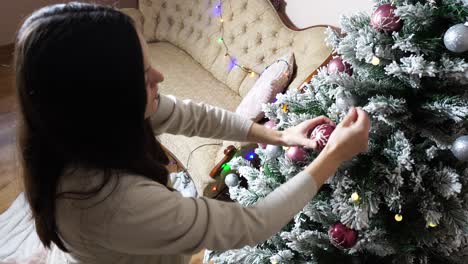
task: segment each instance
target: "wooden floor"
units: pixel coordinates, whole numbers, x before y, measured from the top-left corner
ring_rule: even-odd
[[[0,214],[6,210],[11,204],[22,190],[22,186],[17,168],[16,151],[15,131],[17,106],[15,102],[14,79],[14,75],[12,65],[12,58],[13,46],[7,46],[5,47],[0,47]],[[203,251],[192,257],[190,264],[201,264],[203,259]],[[178,170],[178,166],[170,165],[170,171]]]

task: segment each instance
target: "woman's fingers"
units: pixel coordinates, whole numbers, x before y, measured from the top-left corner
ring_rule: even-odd
[[[347,115],[345,117],[340,124],[343,126],[349,126],[355,122],[358,117],[358,114],[356,108],[352,107],[349,111]]]

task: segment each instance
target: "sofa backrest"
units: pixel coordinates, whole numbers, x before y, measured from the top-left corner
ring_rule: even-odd
[[[236,58],[237,63],[253,70],[259,74],[270,64],[287,52],[292,50],[295,56],[297,69],[295,78],[289,87],[297,88],[309,74],[319,67],[331,53],[331,49],[325,45],[325,26],[318,26],[298,31],[287,27],[282,21],[269,0],[139,0],[139,8],[143,15],[143,34],[148,42],[161,41],[167,41],[184,50],[209,71],[219,80],[243,97],[251,88],[257,78],[238,68],[229,69],[230,59],[226,56],[226,47],[218,41],[224,29],[224,41],[229,50],[229,54]],[[220,2],[223,22],[221,22],[216,10]]]

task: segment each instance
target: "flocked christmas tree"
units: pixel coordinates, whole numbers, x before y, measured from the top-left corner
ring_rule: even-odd
[[[320,115],[326,115],[338,123],[351,106],[362,106],[372,118],[369,151],[342,165],[337,172],[321,189],[315,198],[280,232],[258,246],[223,252],[213,252],[210,257],[216,263],[462,263],[468,263],[468,25],[468,0],[381,0],[376,2],[372,15],[361,13],[341,19],[341,34],[329,29],[327,42],[335,49],[336,57],[325,67],[301,90],[289,89],[287,93],[278,95],[275,103],[264,106],[264,111],[275,129],[281,130]],[[301,149],[286,150],[276,146],[255,149],[262,164],[256,167],[241,157],[234,159],[229,166],[247,180],[248,188],[240,187],[236,174],[227,177],[231,198],[244,205],[252,205],[299,172],[316,157],[317,153]],[[332,128],[322,128],[312,136],[325,141]]]

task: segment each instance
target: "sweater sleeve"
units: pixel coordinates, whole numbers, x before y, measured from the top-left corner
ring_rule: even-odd
[[[170,191],[160,184],[146,180],[142,180],[127,190],[124,202],[109,224],[108,246],[113,250],[129,254],[143,254],[147,255],[168,254],[190,254],[205,248],[213,250],[223,250],[240,248],[247,245],[253,246],[267,239],[279,231],[313,198],[317,191],[315,180],[307,173],[301,172],[252,206],[244,207],[236,203],[223,202],[204,198],[184,198],[179,193]]]
[[[150,119],[154,133],[157,134],[167,133],[172,134],[181,134],[189,137],[194,136],[207,137],[226,140],[239,141],[245,141],[250,128],[253,122],[250,120],[229,111],[209,105],[201,103],[197,104],[189,100],[182,101],[172,96],[161,95],[159,100],[158,109],[154,115]]]

